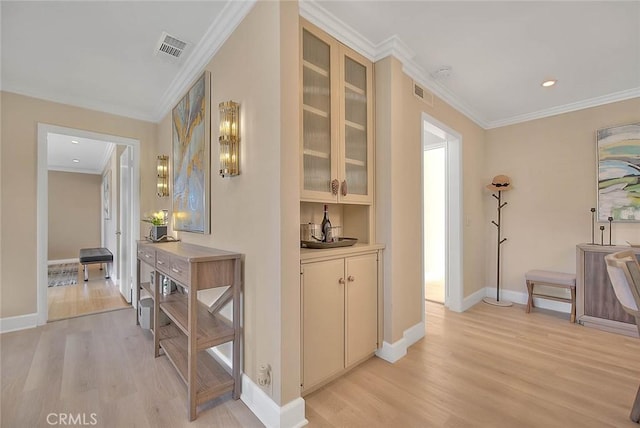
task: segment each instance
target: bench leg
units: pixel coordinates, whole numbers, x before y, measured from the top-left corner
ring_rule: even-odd
[[[107,264],[106,262],[105,273],[105,279],[109,279],[110,277],[110,273],[112,264],[109,261]]]
[[[87,266],[85,263],[83,266],[84,277],[84,281],[87,282],[88,280],[88,273]]]
[[[574,285],[570,290],[571,290],[571,312],[570,321],[571,323],[575,323],[576,315],[576,290]]]
[[[531,308],[534,306],[533,301],[533,282],[532,282],[528,280],[526,282],[528,294],[528,300],[526,309],[526,313],[530,313]]]

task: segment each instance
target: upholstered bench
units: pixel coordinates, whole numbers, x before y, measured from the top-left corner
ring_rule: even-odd
[[[528,314],[534,305],[533,297],[535,297],[563,302],[571,304],[571,309],[570,322],[575,322],[576,312],[576,276],[572,274],[549,271],[541,270],[532,270],[525,273],[528,295],[528,301],[526,311]],[[566,289],[570,290],[571,298],[559,297],[535,292],[534,285],[540,285]]]
[[[88,272],[87,265],[90,264],[100,263],[101,264],[106,263],[107,265],[105,272],[105,279],[108,279],[110,276],[110,269],[113,262],[113,254],[106,248],[85,248],[80,250],[79,258],[80,262],[83,266],[84,278],[84,282],[88,281]]]

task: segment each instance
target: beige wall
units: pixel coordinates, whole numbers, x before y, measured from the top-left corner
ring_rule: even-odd
[[[1,228],[3,233],[0,251],[3,266],[0,281],[0,318],[37,313],[36,271],[34,267],[37,251],[36,202],[37,184],[37,123],[44,123],[137,139],[141,141],[141,211],[149,206],[153,190],[155,185],[152,181],[154,165],[149,148],[157,137],[155,124],[4,92],[2,96],[1,120],[2,124],[0,149],[2,153],[0,171],[2,175],[0,196],[3,208]]]
[[[258,2],[206,67],[211,73],[212,100],[211,203],[211,235],[203,235],[181,232],[177,236],[185,242],[244,253],[244,328],[244,372],[255,381],[258,365],[271,364],[273,387],[264,389],[276,403],[283,404],[299,396],[299,204],[297,130],[298,56],[298,15],[296,2]],[[217,174],[219,167],[217,137],[219,122],[217,104],[228,100],[240,103],[241,161],[239,176],[223,178]],[[158,153],[171,153],[171,122],[168,114],[159,125]],[[161,200],[153,209],[170,208],[167,200]]]
[[[486,160],[486,182],[498,174],[506,174],[512,179],[513,189],[503,194],[508,204],[503,211],[503,235],[509,239],[502,247],[502,274],[501,287],[522,292],[526,291],[524,273],[530,269],[545,269],[576,273],[576,244],[591,241],[591,207],[596,207],[596,129],[640,121],[640,98],[628,100],[491,130],[487,131]],[[486,286],[495,287],[496,228],[487,226],[485,233],[487,238],[485,247],[487,267],[485,281]],[[640,242],[640,224],[613,224],[613,243],[625,245],[625,241]],[[496,203],[486,189],[482,195],[487,223],[496,216]],[[608,226],[604,242],[608,242]]]
[[[102,179],[101,175],[75,173],[55,171],[48,171],[48,225],[49,236],[48,243],[48,260],[54,260],[78,258],[80,248],[86,248],[99,247],[101,243],[101,232],[100,228],[101,216],[101,199]]]
[[[385,305],[385,322],[384,341],[391,343],[401,339],[404,331],[421,321],[423,308],[421,299],[422,275],[421,202],[422,112],[426,113],[462,135],[463,189],[463,252],[464,297],[484,287],[485,260],[477,256],[485,251],[484,236],[485,230],[482,198],[484,146],[484,130],[447,104],[436,98],[432,108],[413,96],[412,80],[402,70],[402,64],[391,56],[375,63],[376,94],[376,194],[377,240],[387,246],[384,252]]]

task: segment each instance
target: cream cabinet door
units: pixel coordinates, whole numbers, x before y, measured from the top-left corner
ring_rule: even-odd
[[[302,306],[302,363],[302,382],[303,390],[307,389],[344,369],[344,281],[344,259],[333,260],[306,264],[302,268],[301,292]]]
[[[345,258],[346,290],[346,345],[345,366],[348,367],[371,354],[377,349],[377,257],[375,253]]]

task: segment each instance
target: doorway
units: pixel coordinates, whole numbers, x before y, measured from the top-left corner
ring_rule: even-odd
[[[445,193],[446,141],[427,131],[424,154],[424,193],[423,197],[425,202],[424,211],[424,267],[425,300],[445,304],[445,254],[446,250],[445,239],[446,224],[445,219]]]
[[[422,139],[423,157],[422,161],[423,197],[422,203],[423,223],[423,285],[422,290],[424,299],[441,303],[451,310],[458,312],[463,311],[462,214],[462,139],[460,134],[423,112],[422,121]]]
[[[138,140],[81,130],[39,123],[38,127],[37,202],[37,297],[38,325],[45,324],[49,317],[48,296],[49,292],[48,277],[49,226],[48,222],[49,206],[48,141],[52,135],[57,134],[77,137],[102,142],[108,142],[121,147],[114,151],[120,153],[126,149],[130,150],[130,173],[131,204],[127,207],[130,214],[129,225],[130,237],[129,242],[122,244],[132,246],[136,242],[134,237],[139,236],[139,164],[140,143]],[[116,210],[117,199],[110,198],[114,203],[106,212],[103,204],[101,208],[103,214],[96,216],[96,222],[101,222],[100,246],[109,247],[114,255],[114,262],[111,279],[104,279],[104,272],[98,271],[98,265],[89,265],[89,281],[84,283],[81,272],[79,272],[78,289],[83,288],[82,292],[78,293],[65,292],[66,295],[88,295],[91,288],[110,287],[115,290],[114,295],[122,306],[128,306],[131,296],[131,292],[118,276],[118,260],[120,252],[117,246],[112,247],[108,244],[118,233],[116,222],[111,220],[112,227],[107,229],[105,219],[118,219],[118,214]],[[119,162],[112,162],[110,171],[113,176],[119,176]],[[135,265],[135,251],[129,251],[127,266]],[[101,198],[104,205],[105,176],[102,176],[102,193]],[[111,190],[117,185],[118,179],[107,181]],[[74,287],[69,285],[62,287]]]

